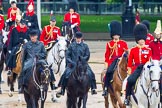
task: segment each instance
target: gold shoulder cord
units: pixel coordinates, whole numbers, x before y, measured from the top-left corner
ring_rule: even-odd
[[[109,60],[111,58],[114,52],[117,47],[117,42],[115,42],[115,44],[111,47],[112,46],[108,43],[109,48],[111,49],[111,53],[109,57]]]
[[[45,26],[46,36],[48,38],[43,39],[46,41],[50,39],[51,38],[53,38],[53,34],[52,33],[53,28],[52,26],[49,32],[48,33],[47,28],[49,26]]]

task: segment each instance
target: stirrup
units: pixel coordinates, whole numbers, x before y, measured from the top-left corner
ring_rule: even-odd
[[[104,90],[102,94],[102,96],[106,97],[108,95],[108,91],[106,90]]]
[[[124,102],[125,105],[128,106],[129,106],[130,100],[129,99],[125,99]]]
[[[91,90],[91,95],[93,95],[97,94],[96,90],[94,89]]]

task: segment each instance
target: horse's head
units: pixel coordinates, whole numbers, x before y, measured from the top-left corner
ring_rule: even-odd
[[[62,25],[62,32],[63,34],[61,35],[65,36],[69,36],[70,35],[71,25],[69,21],[67,22],[63,22]]]
[[[144,70],[145,80],[146,78],[148,86],[151,86],[152,89],[155,93],[159,88],[159,82],[161,69],[159,63],[159,61],[157,60],[151,60],[151,61],[146,63],[143,70]]]
[[[42,63],[40,63],[40,65],[38,67],[39,70],[38,70],[40,73],[40,81],[41,85],[48,84],[50,82],[51,72],[50,74],[51,68],[52,65],[49,66],[49,65]]]
[[[86,74],[87,70],[87,62],[80,57],[79,56],[77,63],[77,71],[82,74]]]
[[[55,45],[56,47],[56,51],[58,55],[61,59],[65,58],[65,52],[67,48],[67,42],[65,38],[66,37],[60,37],[62,36],[58,37],[57,41],[58,39],[58,41]]]

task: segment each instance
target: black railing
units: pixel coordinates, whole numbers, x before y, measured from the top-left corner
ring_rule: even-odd
[[[125,5],[124,3],[114,3],[110,4],[103,2],[105,3],[101,3],[85,2],[78,2],[77,5],[78,3],[77,8],[78,6],[77,12],[81,14],[97,14],[101,15],[108,14],[122,14],[124,9]],[[55,14],[63,14],[68,11],[68,3],[60,2],[41,2],[41,13],[42,15],[47,14],[49,14],[51,10],[53,10]],[[149,3],[145,2],[147,3],[133,3],[133,11],[136,12],[134,11],[138,8],[139,12],[143,14],[149,14],[162,15],[162,3]],[[17,5],[23,13],[24,12],[26,11],[27,2],[19,2]],[[3,2],[3,7],[5,15],[7,12],[7,10],[10,6],[11,5],[7,2]],[[36,4],[35,2],[35,6],[37,6]]]

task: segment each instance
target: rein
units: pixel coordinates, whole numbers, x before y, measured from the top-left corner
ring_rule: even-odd
[[[43,101],[45,100],[45,97],[46,97],[45,93],[44,93],[44,89],[43,89],[44,88],[43,85],[39,85],[41,83],[39,82],[38,77],[35,78],[35,76],[38,76],[36,75],[36,58],[34,59],[34,67],[33,67],[33,80],[34,80],[34,83],[37,89],[39,89],[41,93],[41,99]],[[36,80],[37,79],[37,81]],[[37,82],[38,81],[38,82]],[[43,95],[44,94],[44,95]]]
[[[152,82],[156,81],[160,81],[158,80],[152,80],[151,75],[151,73],[149,73],[150,79],[150,83],[148,84],[148,88],[149,89],[145,90],[143,84],[141,82],[140,85],[143,91],[147,98],[148,102],[148,108],[150,108],[150,106],[152,103],[151,104],[151,99],[150,99],[152,95],[152,91],[150,95],[149,93],[150,89],[151,86],[150,86]],[[155,90],[156,96],[157,98],[159,96],[156,92]],[[145,80],[146,82],[146,78],[144,78]]]
[[[52,51],[52,54],[54,58],[54,62],[58,67],[56,74],[58,74],[59,73],[61,64],[64,58],[65,57],[62,58],[59,56],[58,62],[55,56],[55,49],[53,53]],[[66,51],[62,49],[57,52]]]

